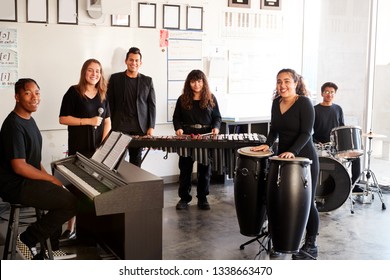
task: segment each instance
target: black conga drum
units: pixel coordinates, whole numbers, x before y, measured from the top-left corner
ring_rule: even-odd
[[[267,160],[272,153],[271,152],[253,151],[250,150],[251,147],[246,147],[238,149],[237,153],[235,174],[234,183],[234,195],[236,212],[240,229],[240,233],[246,236],[256,236],[260,234],[261,229],[266,217],[266,211],[265,196],[266,182]]]
[[[310,165],[312,161],[306,158],[298,157],[290,159],[285,159],[274,156],[269,159],[269,168],[266,191],[266,201],[268,220],[268,227],[272,240],[275,251],[285,253],[293,253],[298,252],[300,243],[303,236],[309,215],[312,193]]]

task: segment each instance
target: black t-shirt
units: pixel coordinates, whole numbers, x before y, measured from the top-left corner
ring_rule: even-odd
[[[0,133],[0,195],[3,197],[7,197],[10,195],[15,195],[18,189],[17,186],[23,183],[24,178],[14,172],[11,165],[11,160],[16,159],[25,159],[27,163],[40,170],[41,168],[42,136],[33,118],[28,119],[24,119],[18,116],[15,112],[11,112],[4,121]]]
[[[126,110],[122,111],[121,120],[118,126],[118,130],[128,134],[136,134],[134,135],[143,134],[139,124],[137,109],[137,97],[138,77],[134,78],[129,77],[125,75],[125,84],[124,103]]]
[[[77,91],[74,86],[71,86],[65,94],[62,101],[60,112],[60,116],[72,116],[78,118],[91,118],[99,115],[98,110],[103,107],[104,111],[101,116],[103,119],[110,117],[110,110],[108,100],[101,102],[98,94],[92,99],[82,97]],[[102,140],[104,127],[104,120],[101,125],[96,128],[90,125],[76,126],[68,126],[68,154],[72,155],[78,152],[88,157],[92,156],[96,149],[100,144]]]

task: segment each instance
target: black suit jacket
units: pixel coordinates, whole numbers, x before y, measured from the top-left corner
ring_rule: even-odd
[[[148,128],[155,128],[156,116],[156,101],[154,88],[152,78],[139,73],[138,75],[137,98],[137,111],[139,124],[144,134],[147,132]],[[110,106],[112,125],[112,130],[117,130],[121,120],[121,114],[127,110],[125,107],[125,85],[126,71],[112,74],[109,80],[107,94]]]

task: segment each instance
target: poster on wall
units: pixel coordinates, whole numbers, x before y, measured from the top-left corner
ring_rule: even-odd
[[[14,85],[18,78],[18,64],[17,41],[17,33],[16,29],[0,29],[0,88],[6,88],[14,86]]]

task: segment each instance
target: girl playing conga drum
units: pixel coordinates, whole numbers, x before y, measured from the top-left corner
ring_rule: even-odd
[[[309,215],[306,227],[306,235],[304,245],[300,248],[298,253],[293,254],[291,258],[299,260],[316,258],[318,254],[316,239],[319,227],[319,215],[314,201],[316,190],[319,169],[318,156],[312,140],[312,133],[314,121],[314,108],[309,98],[305,96],[306,90],[301,76],[291,69],[281,69],[277,75],[277,80],[271,112],[271,124],[269,133],[265,144],[252,148],[255,151],[266,151],[270,149],[277,138],[279,141],[277,151],[278,156],[283,159],[291,159],[297,157],[302,157],[311,160],[310,170],[311,174],[311,185],[312,189],[311,196]]]

